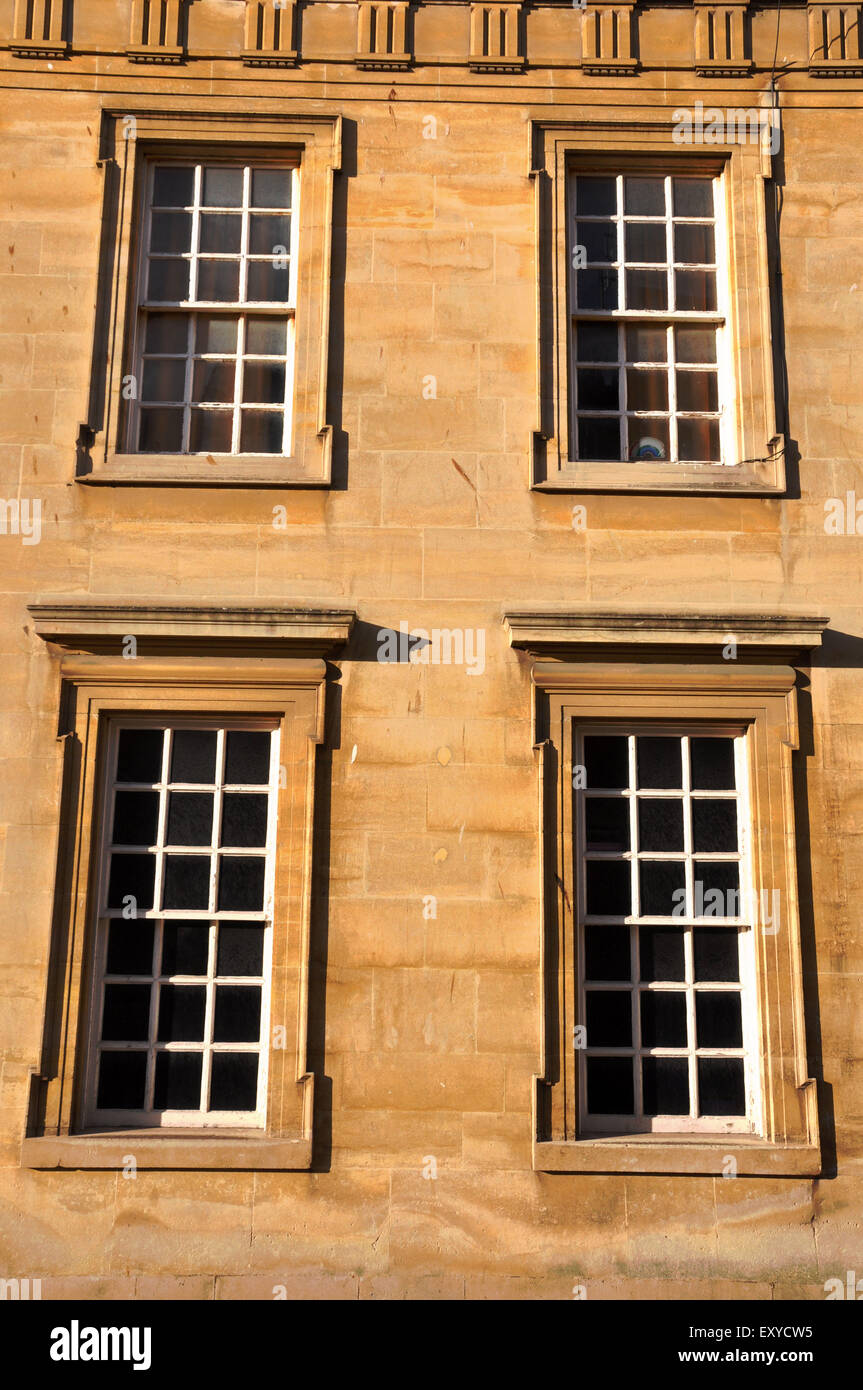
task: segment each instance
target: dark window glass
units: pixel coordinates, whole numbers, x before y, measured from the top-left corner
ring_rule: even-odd
[[[157,836],[159,801],[158,792],[132,792],[116,791],[115,798],[112,843],[116,844],[150,846],[154,844]]]
[[[264,928],[258,924],[221,922],[218,929],[217,975],[222,976],[261,976],[263,969]]]
[[[626,737],[594,735],[587,735],[584,740],[584,753],[588,787],[592,789],[623,789],[629,786],[628,746]]]
[[[197,298],[198,302],[225,303],[235,303],[239,297],[239,277],[240,265],[237,260],[198,260]]]
[[[112,1109],[140,1109],[144,1107],[147,1058],[145,1051],[118,1052],[103,1051],[100,1058],[96,1108],[105,1110]]]
[[[213,795],[209,793],[196,793],[173,792],[169,793],[166,837],[166,844],[175,845],[210,845],[212,837],[213,807]]]
[[[104,1001],[101,1039],[108,1041],[148,1041],[149,1034],[150,984],[106,984],[104,990]]]
[[[680,363],[716,363],[716,330],[712,328],[704,328],[684,326],[677,326],[675,330],[676,350],[676,360]]]
[[[172,910],[206,910],[209,904],[210,859],[206,856],[169,855],[165,857],[162,899],[162,908]]]
[[[711,982],[715,981],[734,982],[739,981],[738,940],[738,931],[733,928],[695,928],[694,933],[694,978],[696,982]]]
[[[585,927],[585,978],[590,981],[629,981],[631,977],[630,928],[613,926]]]
[[[687,1042],[686,998],[682,992],[663,992],[642,990],[640,994],[641,1022],[641,1042],[645,1047],[685,1047]]]
[[[627,851],[630,847],[629,804],[627,800],[622,798],[605,798],[591,797],[585,799],[586,835],[587,848],[597,850],[608,850]]]
[[[195,362],[192,389],[192,401],[217,405],[233,403],[235,392],[235,365],[233,361],[220,361],[206,359]],[[230,439],[230,415],[228,415],[229,437]]]
[[[146,316],[145,353],[162,354],[184,354],[187,349],[189,319],[185,314],[152,312]]]
[[[675,270],[674,275],[676,308],[681,311],[695,311],[714,312],[716,308],[716,276],[713,270]]]
[[[638,788],[672,789],[680,788],[682,784],[681,747],[679,738],[639,736],[636,741],[638,780]]]
[[[667,276],[664,270],[628,269],[626,273],[626,307],[631,310],[663,310],[667,308],[668,298]]]
[[[226,733],[226,746],[225,783],[229,785],[246,784],[250,785],[267,784],[269,780],[271,733],[265,732],[235,731]]]
[[[158,1031],[158,1041],[163,1042],[202,1042],[204,1038],[204,1029],[206,998],[205,986],[164,984],[160,988]]]
[[[165,922],[163,928],[163,941],[161,971],[162,975],[205,975],[207,971],[209,934],[210,929],[207,924],[184,922]]]
[[[586,216],[612,216],[617,212],[616,189],[616,180],[612,177],[601,177],[579,176],[577,180],[577,206],[579,214]]]
[[[640,915],[645,916],[671,916],[676,912],[681,916],[685,910],[685,870],[682,862],[664,861],[639,861],[640,894]]]
[[[175,211],[161,212],[152,213],[150,247],[151,252],[168,253],[189,253],[191,244],[192,213]]]
[[[577,360],[588,362],[603,362],[616,363],[618,359],[618,330],[615,324],[579,323],[576,328],[577,338]]]
[[[143,408],[140,413],[139,448],[141,452],[162,453],[176,453],[182,451],[183,431],[183,408]]]
[[[165,359],[152,359],[144,361],[141,394],[142,401],[173,402],[183,402],[185,398],[185,384],[186,368],[185,361],[172,358]]]
[[[242,206],[243,196],[243,170],[238,168],[211,166],[204,169],[202,185],[202,204],[207,207],[233,208]]]
[[[681,418],[678,421],[678,454],[680,459],[696,461],[720,461],[720,450],[719,425],[717,420]]]
[[[634,1109],[633,1061],[631,1057],[588,1057],[586,1061],[587,1081],[587,1108],[589,1113],[631,1115]]]
[[[106,974],[129,975],[150,975],[153,969],[154,927],[153,922],[141,921],[114,920],[109,925],[106,970]]]
[[[124,729],[119,732],[116,781],[126,783],[134,782],[149,783],[157,783],[161,777],[163,729]]]
[[[601,461],[610,461],[619,460],[621,456],[620,431],[618,419],[602,419],[581,416],[578,420],[578,452],[580,458]]]
[[[291,239],[290,218],[276,215],[252,215],[250,222],[249,251],[253,255],[265,255],[285,257],[290,255]]]
[[[213,1042],[257,1042],[260,1035],[261,1003],[261,988],[256,986],[218,985],[216,989],[213,1038]]]
[[[290,297],[290,271],[285,258],[279,258],[279,262],[266,260],[248,262],[247,300],[251,302],[270,303],[286,303]]]
[[[695,890],[695,915],[709,917],[736,917],[742,914],[739,890],[739,869],[736,863],[696,860],[693,866]]]
[[[628,368],[626,373],[627,409],[634,411],[664,411],[668,409],[668,380],[666,372]]]
[[[586,998],[586,1038],[588,1047],[593,1048],[602,1046],[619,1047],[631,1047],[632,1041],[631,996],[629,992],[613,991],[588,991]]]
[[[231,412],[226,410],[208,410],[192,409],[190,413],[190,424],[189,447],[191,453],[227,453],[231,451],[233,422]]]
[[[639,848],[643,850],[682,851],[684,847],[683,826],[683,802],[676,799],[640,798],[638,803]]]
[[[189,297],[190,275],[190,261],[179,258],[150,259],[148,274],[148,298],[155,302],[186,302]]]
[[[292,175],[291,170],[283,169],[258,168],[252,171],[252,191],[251,202],[253,207],[260,208],[286,209],[291,207]]]
[[[152,908],[155,871],[155,857],[145,854],[136,855],[119,853],[113,853],[111,859],[108,893],[108,908],[122,908],[128,905],[123,900],[130,897],[135,899],[136,910],[146,910]]]
[[[684,940],[681,930],[656,927],[641,927],[639,931],[640,941],[640,979],[646,982],[660,981],[675,982],[685,980]]]
[[[617,259],[617,229],[614,221],[602,222],[590,222],[578,221],[576,228],[576,245],[585,247],[586,259],[592,263],[614,263]]]
[[[699,1111],[702,1116],[742,1116],[746,1114],[743,1059],[734,1058],[698,1058],[697,1063],[698,1082],[700,1101]]]
[[[154,1106],[155,1110],[198,1110],[201,1100],[202,1053],[183,1053],[171,1051],[157,1053],[155,1064]]]
[[[616,310],[618,306],[618,275],[616,270],[590,269],[581,268],[576,271],[576,282],[578,305],[582,310]]]
[[[247,453],[280,454],[283,448],[284,420],[283,414],[279,411],[250,410],[246,409],[242,413],[240,444],[240,452]]]
[[[664,179],[660,178],[628,177],[624,179],[624,211],[626,215],[645,216],[665,216],[666,211]]]
[[[207,730],[181,730],[174,730],[172,749],[170,781],[176,783],[214,784],[216,769],[216,732]]]
[[[195,352],[205,354],[234,354],[237,349],[238,317],[221,314],[210,314],[200,313],[194,316],[196,324]]]
[[[264,847],[266,843],[267,827],[268,799],[266,795],[235,793],[225,793],[223,797],[222,810],[221,845],[231,847]]]
[[[718,410],[718,380],[715,372],[687,371],[676,372],[677,407],[678,411],[690,411],[709,412]],[[696,424],[711,422],[692,422]]]
[[[221,856],[220,861],[218,899],[219,911],[260,911],[263,907],[265,864],[263,857]]]
[[[673,212],[675,217],[707,217],[712,218],[714,214],[713,189],[712,181],[708,179],[674,178],[673,183]]]
[[[735,790],[734,743],[732,739],[724,738],[692,738],[690,742],[691,764],[691,784],[694,790]]]
[[[628,458],[634,461],[650,461],[667,459],[669,455],[669,428],[667,419],[643,416],[634,416],[628,419]]]
[[[714,230],[712,226],[695,224],[676,224],[674,230],[674,253],[676,262],[691,264],[713,264],[715,260]]]
[[[585,865],[586,883],[587,913],[592,915],[627,916],[631,910],[631,894],[630,871],[628,862],[604,861],[587,861]]]
[[[736,802],[732,800],[717,800],[699,799],[692,802],[693,826],[693,847],[696,852],[738,852],[738,835]]]
[[[247,359],[244,366],[243,387],[243,402],[248,403],[268,404],[273,403],[284,403],[285,395],[286,372],[284,365],[275,363],[255,362]]]
[[[619,374],[616,368],[577,368],[577,381],[578,407],[585,410],[619,410]]]
[[[267,316],[255,317],[250,315],[246,321],[246,333],[245,348],[246,354],[277,355],[285,354],[286,349],[286,323],[284,319]]]
[[[157,166],[154,171],[153,200],[153,207],[188,207],[194,203],[194,169],[188,167],[166,166]]]
[[[200,216],[200,251],[208,253],[239,254],[241,249],[242,223],[242,215],[205,213]]]
[[[700,991],[696,991],[696,1038],[698,1048],[733,1048],[742,1047],[742,1023],[740,994],[732,991]]]
[[[626,359],[635,362],[667,362],[667,333],[665,327],[654,327],[643,324],[635,324],[626,326]]]
[[[664,224],[630,222],[625,225],[625,257],[627,262],[646,263],[665,263],[667,258],[666,228]]]
[[[250,1053],[213,1053],[212,1058],[209,1111],[224,1111],[228,1110],[247,1111],[254,1110],[256,1106],[257,1090],[258,1056]]]
[[[685,1115],[689,1113],[688,1062],[683,1058],[668,1058],[646,1057],[642,1059],[643,1099],[644,1113],[648,1115]]]

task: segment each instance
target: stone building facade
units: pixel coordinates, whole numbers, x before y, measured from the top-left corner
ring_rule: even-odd
[[[857,454],[863,412],[853,350],[863,319],[860,6],[810,3],[522,3],[156,0],[0,0],[2,612],[0,1277],[41,1281],[43,1298],[823,1298],[860,1269],[863,1118],[860,895],[863,890],[863,701],[860,696],[863,505]]]

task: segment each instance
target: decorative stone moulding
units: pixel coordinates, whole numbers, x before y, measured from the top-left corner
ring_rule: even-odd
[[[703,76],[746,76],[752,71],[753,63],[747,51],[746,16],[749,0],[736,0],[718,5],[705,0],[695,0],[695,57],[697,74]]]
[[[521,52],[520,34],[521,22],[521,3],[497,5],[472,4],[471,9],[469,66],[472,71],[511,73],[522,71],[525,66],[525,59]]]
[[[861,5],[857,4],[849,5],[827,5],[809,3],[808,8],[809,48],[809,74],[818,77],[830,76],[855,77],[863,75],[863,51],[860,34]]]
[[[358,67],[366,69],[395,69],[408,67],[412,61],[407,42],[408,0],[361,0],[358,4],[357,52],[356,61]]]
[[[251,66],[274,67],[294,66],[298,57],[295,45],[296,0],[246,0],[244,47],[241,54],[243,64]]]
[[[625,75],[635,73],[638,66],[635,50],[635,0],[624,0],[624,2],[611,5],[599,4],[587,4],[582,16],[582,67],[584,72],[593,75]]]
[[[183,30],[185,0],[132,0],[130,45],[127,50],[127,56],[131,61],[145,63],[180,63],[184,57]]]
[[[68,49],[66,21],[66,0],[16,0],[13,21],[13,35],[10,47],[14,55],[23,58],[64,58]]]

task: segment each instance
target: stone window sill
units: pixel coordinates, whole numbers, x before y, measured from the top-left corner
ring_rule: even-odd
[[[61,1136],[26,1137],[22,1144],[21,1167],[44,1170],[122,1170],[132,1156],[139,1169],[265,1171],[282,1170],[308,1170],[311,1164],[312,1139],[291,1139],[252,1135],[239,1135],[235,1132],[219,1133],[160,1132],[128,1130]]]
[[[533,1153],[533,1167],[535,1171],[585,1173],[686,1174],[728,1176],[730,1172],[740,1176],[818,1176],[822,1168],[819,1145],[780,1145],[730,1134],[706,1143],[704,1137],[645,1135],[557,1142],[535,1142]],[[729,1169],[729,1159],[733,1159],[735,1166]]]

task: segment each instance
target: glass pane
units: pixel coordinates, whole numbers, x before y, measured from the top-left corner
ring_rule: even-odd
[[[715,328],[685,327],[677,326],[675,332],[677,361],[683,363],[716,363],[716,332]]]
[[[685,978],[684,939],[681,930],[658,927],[641,927],[639,931],[640,977],[643,982],[682,982]]]
[[[222,362],[213,360],[197,360],[194,365],[192,400],[196,402],[219,403],[232,403],[234,399],[235,377],[235,361]]]
[[[715,271],[685,270],[676,270],[674,274],[675,282],[675,307],[681,311],[704,311],[713,312],[716,308],[716,280]]]
[[[161,968],[162,975],[207,975],[210,926],[206,923],[182,922],[166,922],[163,926],[163,942]]]
[[[619,410],[619,377],[618,368],[577,368],[577,384],[578,406],[584,410]]]
[[[632,269],[626,271],[626,307],[631,310],[664,310],[668,307],[667,294],[667,277],[664,271]]]
[[[690,411],[709,412],[718,410],[718,384],[716,372],[677,371],[676,376],[677,406],[679,410]]]
[[[636,741],[636,752],[638,783],[638,788],[665,789],[676,789],[682,787],[681,739],[670,737],[639,736]]]
[[[696,916],[736,917],[741,915],[741,906],[739,894],[739,868],[737,863],[705,860],[696,860],[693,865],[694,885],[696,896]]]
[[[694,978],[696,982],[739,982],[738,933],[735,928],[695,928],[693,933],[694,943]]]
[[[268,799],[266,795],[235,793],[225,793],[223,798],[221,836],[220,842],[223,847],[264,847],[266,842],[268,811]]]
[[[104,988],[104,1004],[101,1036],[103,1040],[126,1041],[147,1041],[149,1037],[149,1022],[151,985],[145,984],[106,984]]]
[[[234,354],[237,349],[237,330],[238,320],[236,316],[220,314],[197,314],[196,319],[195,352],[199,353],[218,354]]]
[[[577,204],[579,214],[589,216],[612,216],[617,212],[616,193],[616,180],[612,177],[600,177],[578,176],[576,188]]]
[[[276,264],[272,261],[252,261],[248,262],[247,300],[251,302],[270,303],[286,303],[290,297],[290,272],[288,268]]]
[[[712,226],[696,224],[674,224],[674,254],[676,262],[691,264],[713,264],[715,260],[715,248],[714,231]]]
[[[143,1109],[145,1094],[147,1055],[142,1051],[118,1052],[102,1051],[100,1059],[97,1098],[97,1109]]]
[[[626,356],[628,361],[657,362],[665,362],[667,358],[667,333],[665,328],[651,327],[644,325],[635,325],[626,327]]]
[[[162,896],[162,908],[175,910],[206,910],[209,902],[210,859],[207,855],[193,856],[171,855],[164,858],[164,876]]]
[[[203,302],[236,302],[239,297],[239,262],[230,260],[198,260],[197,300]]]
[[[679,418],[678,423],[678,453],[681,460],[720,462],[720,448],[719,425],[718,420],[707,420]]]
[[[153,967],[154,927],[153,922],[116,920],[109,924],[106,966],[106,973],[110,975],[151,975]]]
[[[259,363],[246,360],[244,367],[243,386],[243,402],[262,403],[284,403],[285,397],[286,371],[284,365],[273,363]]]
[[[590,735],[584,737],[584,754],[588,788],[619,789],[627,788],[629,784],[629,772],[628,739],[622,736]]]
[[[239,254],[241,249],[242,227],[242,215],[202,213],[200,220],[200,251],[210,253]]]
[[[187,350],[189,316],[181,313],[165,313],[153,312],[146,315],[144,350],[147,353],[185,354]]]
[[[686,995],[682,992],[663,992],[643,989],[640,993],[641,1027],[641,1043],[647,1047],[687,1047]]]
[[[262,857],[220,856],[218,905],[219,911],[260,911],[263,907],[265,861]]]
[[[622,926],[595,926],[584,928],[585,950],[585,979],[595,981],[629,981],[631,977],[630,938],[630,928]]]
[[[204,168],[203,175],[202,206],[213,207],[233,208],[242,206],[243,169],[237,168],[211,167]]]
[[[627,387],[627,406],[628,410],[649,411],[663,411],[668,409],[668,378],[665,370],[643,370],[629,368],[626,373]]]
[[[269,781],[271,733],[240,730],[227,731],[224,782],[229,785],[266,785]]]
[[[176,453],[181,451],[183,446],[183,408],[155,408],[142,410],[140,415],[139,450],[143,452],[160,453]]]
[[[664,216],[666,211],[665,200],[665,183],[663,178],[650,178],[628,177],[624,179],[624,211],[626,215]]]
[[[193,1042],[203,1042],[206,1001],[206,986],[164,984],[160,988],[158,1031],[158,1040],[164,1042],[184,1041]]]
[[[258,924],[221,922],[218,929],[218,944],[217,975],[222,976],[260,976],[263,970],[264,928]]]
[[[252,190],[251,203],[253,207],[264,208],[286,209],[291,207],[292,179],[292,171],[284,169],[265,169],[259,168],[252,171]]]
[[[124,729],[119,732],[116,778],[117,782],[132,783],[157,783],[161,777],[164,730],[160,729]]]
[[[627,991],[588,991],[586,997],[586,1037],[588,1047],[592,1048],[601,1046],[631,1047],[632,1040],[631,994]]]
[[[155,871],[155,858],[146,854],[135,855],[113,853],[111,859],[107,904],[109,908],[121,908],[129,906],[128,899],[134,899],[134,907],[140,911],[152,908]]]
[[[189,167],[165,166],[157,166],[154,170],[153,199],[153,207],[190,207],[194,202],[194,169]]]
[[[627,851],[630,847],[629,804],[628,799],[618,798],[602,798],[590,797],[585,800],[586,832],[586,843],[588,849]]]
[[[639,849],[670,852],[684,851],[683,820],[683,803],[675,799],[639,798],[638,805]]]
[[[141,396],[143,401],[184,402],[185,396],[186,362],[182,359],[171,358],[144,360]]]
[[[625,223],[625,258],[627,262],[644,262],[665,264],[667,257],[666,224],[648,223]]]
[[[683,862],[667,861],[649,861],[641,860],[639,864],[640,898],[640,915],[645,916],[671,916],[676,912],[681,915],[685,907],[685,871]]]
[[[192,409],[190,416],[190,452],[197,453],[208,452],[231,453],[233,423],[231,411],[200,410]]]
[[[697,1062],[698,1083],[700,1100],[699,1113],[704,1116],[742,1116],[746,1114],[743,1058],[699,1058]]]
[[[673,208],[674,216],[697,217],[714,217],[713,191],[713,181],[709,179],[673,178]]]
[[[628,457],[634,461],[651,461],[668,459],[669,453],[669,429],[668,420],[654,417],[641,416],[636,418],[630,418],[627,423]]]
[[[157,1053],[155,1065],[154,1106],[155,1110],[199,1110],[201,1101],[201,1083],[203,1058],[201,1053],[183,1053],[171,1051]]]
[[[129,792],[117,791],[115,796],[112,844],[119,845],[151,846],[155,843],[157,832],[159,804],[159,796],[157,792]]]
[[[645,1057],[642,1061],[643,1099],[644,1113],[648,1115],[687,1115],[690,1109],[689,1096],[688,1065],[686,1058],[669,1058]]]
[[[617,261],[617,225],[614,221],[602,222],[589,222],[579,221],[576,226],[576,245],[584,247],[587,261],[610,263]]]
[[[690,743],[691,773],[691,785],[694,790],[735,790],[734,740],[727,738],[691,738]]]
[[[742,1022],[740,994],[735,991],[697,991],[695,998],[697,1047],[702,1048],[730,1048],[743,1047]]]
[[[265,316],[249,316],[246,321],[246,333],[245,352],[250,355],[284,355],[287,349],[286,338],[287,321],[281,318]]]
[[[154,252],[164,252],[178,254],[190,252],[192,223],[191,213],[183,212],[154,212],[151,221],[150,250]]]
[[[240,449],[242,453],[269,453],[278,454],[283,451],[284,419],[282,412],[249,411],[245,410],[242,414]]]
[[[148,280],[148,298],[153,301],[183,302],[189,299],[189,287],[190,261],[182,259],[151,259],[149,263]]]
[[[579,269],[576,274],[576,289],[578,306],[585,310],[615,310],[618,306],[618,273],[614,270],[601,270]]]
[[[250,219],[249,238],[249,250],[252,255],[289,256],[291,244],[291,218],[274,215],[252,215]]]
[[[171,792],[169,796],[165,844],[176,845],[209,845],[212,839],[213,797],[211,793],[195,793]]]
[[[614,916],[628,916],[631,909],[631,888],[629,863],[625,861],[587,861],[585,865],[587,913],[591,915]]]
[[[617,460],[621,459],[620,428],[618,419],[600,419],[580,416],[577,423],[578,433],[578,455],[580,459],[605,460]]]
[[[215,731],[179,729],[173,732],[170,774],[170,782],[209,784],[215,783],[217,735]]]
[[[261,990],[259,986],[242,986],[220,985],[216,987],[213,1036],[214,1042],[258,1042],[260,1034],[261,1008]]]
[[[257,1088],[258,1058],[255,1053],[213,1053],[211,1061],[211,1073],[209,1111],[252,1111],[256,1108]]]
[[[730,800],[719,800],[699,799],[692,802],[693,828],[693,849],[697,852],[738,852],[738,834],[736,801]]]
[[[580,323],[577,326],[577,360],[588,362],[618,362],[618,330],[616,324]]]
[[[633,1060],[629,1057],[588,1057],[586,1061],[587,1083],[587,1109],[590,1114],[607,1114],[632,1115],[634,1108]]]

